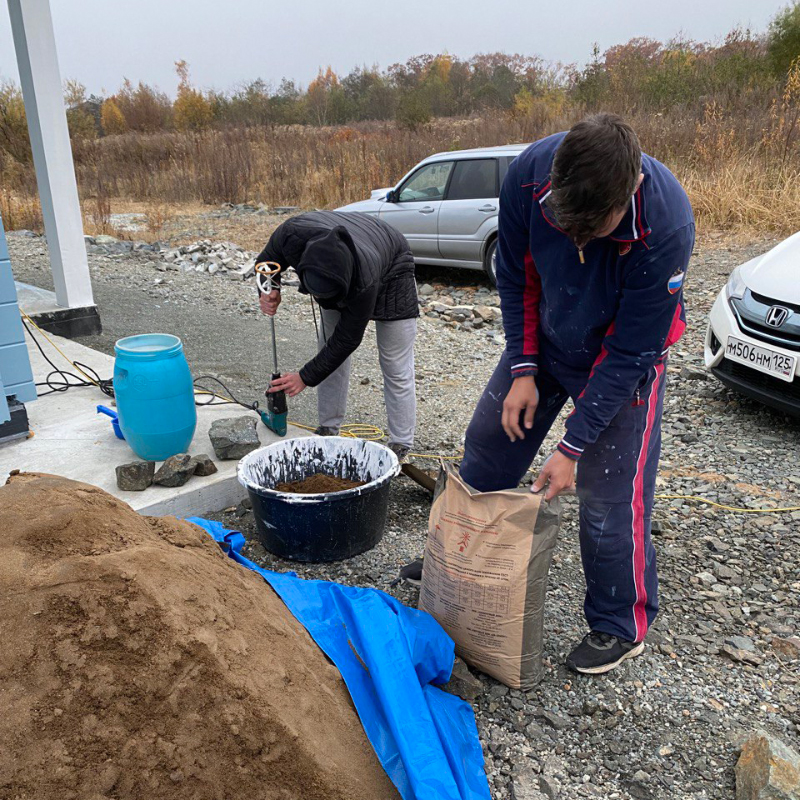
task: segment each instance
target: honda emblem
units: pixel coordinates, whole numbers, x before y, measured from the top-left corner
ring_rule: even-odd
[[[786,322],[791,312],[788,308],[778,305],[770,307],[766,314],[765,319],[766,323],[772,327],[779,328]]]

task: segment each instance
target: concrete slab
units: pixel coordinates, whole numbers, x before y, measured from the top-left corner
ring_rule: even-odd
[[[0,484],[4,483],[10,471],[16,469],[54,474],[95,485],[123,500],[139,512],[150,515],[200,515],[236,504],[246,495],[236,479],[236,461],[215,461],[219,472],[209,477],[194,476],[184,487],[172,488],[152,486],[143,492],[123,492],[116,487],[115,466],[138,459],[128,445],[115,437],[109,418],[96,412],[97,404],[112,406],[112,401],[93,386],[48,395],[26,405],[33,437],[0,446]],[[249,413],[235,405],[223,405],[198,409],[198,425],[189,451],[193,454],[205,453],[214,458],[208,432],[213,420]],[[91,367],[103,378],[111,378],[114,358],[69,340],[48,334],[52,340],[70,359]],[[26,334],[35,381],[40,382],[53,370]],[[50,358],[60,367],[73,370],[42,336],[34,332]],[[279,439],[259,421],[257,430],[263,446]],[[287,436],[308,436],[308,432],[290,425]]]
[[[39,314],[53,312],[63,309],[57,303],[55,292],[18,281],[15,284],[17,292],[18,304],[21,309],[30,316],[34,317]]]

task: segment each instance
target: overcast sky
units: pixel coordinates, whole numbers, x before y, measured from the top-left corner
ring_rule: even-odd
[[[426,0],[302,0],[277,2],[258,0],[51,0],[62,77],[79,79],[92,92],[114,92],[123,77],[154,84],[173,95],[176,82],[173,62],[182,58],[189,61],[193,82],[200,87],[226,89],[258,77],[277,83],[285,75],[307,85],[322,64],[343,73],[360,64],[387,66],[417,54],[447,52],[460,57],[496,51],[536,54],[553,61],[584,63],[596,41],[602,49],[640,35],[665,40],[680,32],[698,40],[718,40],[737,24],[761,32],[782,4],[773,0],[672,0],[658,3],[622,0]],[[0,0],[0,78],[18,80],[6,3]]]

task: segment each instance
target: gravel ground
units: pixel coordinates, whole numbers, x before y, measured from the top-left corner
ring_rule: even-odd
[[[484,691],[474,705],[494,798],[524,797],[577,798],[733,798],[737,745],[746,731],[765,727],[796,749],[800,743],[799,653],[781,640],[796,635],[800,621],[800,513],[738,514],[682,500],[658,500],[654,526],[660,566],[662,609],[642,657],[599,679],[575,677],[563,667],[564,656],[585,631],[581,610],[583,581],[577,542],[577,506],[567,499],[562,535],[551,573],[546,626],[547,676],[531,692],[512,691],[481,675]],[[698,246],[687,281],[690,331],[673,350],[664,420],[664,444],[659,493],[697,494],[724,504],[755,507],[800,505],[800,424],[732,393],[700,373],[706,314],[731,269],[773,243],[738,246],[707,239]],[[133,256],[89,258],[105,333],[83,341],[108,353],[119,335],[163,329],[182,336],[194,374],[217,373],[248,399],[260,395],[267,376],[266,323],[255,312],[254,286],[207,274],[159,273],[145,257]],[[460,330],[434,319],[421,318],[417,347],[419,414],[418,452],[457,453],[473,408],[502,348],[496,329]],[[247,555],[267,567],[296,569],[303,575],[387,590],[399,567],[422,553],[430,497],[404,478],[393,484],[386,535],[375,550],[346,562],[329,565],[298,565],[276,560],[256,542],[251,515],[223,509],[217,518],[248,536]],[[308,301],[289,288],[278,318],[282,368],[296,370],[313,351],[313,326]],[[373,336],[369,336],[355,358],[349,420],[384,425],[381,385]],[[9,242],[16,278],[44,286],[50,279],[43,239],[11,236]],[[487,285],[479,273],[420,269],[420,281],[432,284],[440,294],[456,289],[459,304]],[[290,419],[315,424],[313,391],[292,400]],[[390,590],[408,604],[416,604],[416,590],[402,586]],[[560,437],[557,424],[535,466]],[[532,778],[537,789],[526,796],[521,790]]]

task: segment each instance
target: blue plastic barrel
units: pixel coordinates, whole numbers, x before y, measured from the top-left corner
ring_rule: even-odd
[[[127,441],[137,456],[145,460],[161,461],[175,454],[187,451],[194,434],[197,420],[192,378],[185,357],[181,340],[176,336],[158,333],[130,336],[118,340],[115,345],[115,363],[113,381],[120,426]]]

